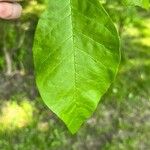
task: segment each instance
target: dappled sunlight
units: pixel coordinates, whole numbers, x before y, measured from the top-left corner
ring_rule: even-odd
[[[140,20],[140,25],[141,23],[143,27],[144,25],[145,29],[150,29],[150,18],[149,17],[147,18],[142,19],[144,20]],[[147,34],[147,33],[146,32],[146,34]],[[150,33],[149,32],[149,34],[150,34]]]
[[[122,53],[122,61],[119,72],[116,79],[113,87],[111,91],[111,95],[115,96],[116,99],[120,99],[133,100],[141,101],[143,98],[147,100],[149,99],[149,94],[150,94],[149,90],[150,82],[150,19],[146,19],[136,21],[131,23],[130,25],[126,27],[123,34],[122,35],[122,49],[121,47]],[[128,102],[129,104],[132,102]]]
[[[141,22],[141,19],[139,23],[141,27],[140,26],[140,30],[138,26],[133,26],[133,25],[130,27],[128,27],[124,30],[126,30],[125,35],[127,35],[133,38],[132,41],[134,44],[141,44],[141,46],[149,47],[149,51],[150,49],[150,19],[146,19],[142,20]]]
[[[43,132],[48,132],[49,128],[49,126],[48,122],[38,122],[37,127],[38,131]]]
[[[145,38],[141,38],[136,42],[141,43],[141,45],[145,46],[150,47],[150,37],[143,37]],[[150,34],[150,31],[149,32]],[[150,49],[149,50],[150,52]]]
[[[47,7],[43,4],[36,3],[38,2],[34,0],[30,0],[32,1],[29,1],[29,7],[28,5],[25,9],[24,7],[23,13],[24,15],[27,14],[33,14],[33,13],[37,14],[41,14],[42,11],[46,9],[44,8]]]
[[[32,123],[33,117],[33,110],[34,110],[33,106],[29,101],[25,100],[23,100],[19,105],[17,102],[13,101],[14,102],[9,101],[4,103],[1,108],[0,121],[0,130],[13,130],[17,128],[21,128],[25,127],[30,124]]]
[[[120,71],[121,73],[126,72],[133,68],[137,68],[141,66],[150,66],[150,58],[149,60],[150,52],[150,19],[146,19],[142,20],[139,20],[136,22],[126,27],[124,32],[122,38],[123,41],[127,41],[124,43],[123,42],[123,46],[122,50],[124,50],[124,54],[126,58],[127,56],[125,64],[123,66]]]
[[[133,26],[125,28],[126,33],[125,31],[124,35],[129,35],[131,37],[139,37],[140,36],[140,32],[138,28],[136,28]]]

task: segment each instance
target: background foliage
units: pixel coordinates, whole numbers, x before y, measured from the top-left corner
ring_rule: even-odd
[[[39,16],[46,6],[46,1],[40,0],[31,0],[23,3],[24,10],[22,18],[16,21],[0,21],[0,104],[0,149],[5,150],[66,150],[127,150],[150,150],[150,145],[149,141],[150,137],[150,71],[150,13],[147,11],[138,7],[123,7],[123,6],[120,0],[113,1],[109,0],[103,0],[101,1],[115,23],[121,37],[121,42],[122,60],[117,78],[100,103],[93,117],[88,120],[77,134],[73,136],[69,133],[61,121],[45,106],[40,97],[35,86],[32,55],[32,46],[35,29]]]

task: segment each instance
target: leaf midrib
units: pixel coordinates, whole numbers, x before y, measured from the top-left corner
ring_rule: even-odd
[[[78,105],[76,99],[76,79],[77,81],[76,76],[76,54],[74,44],[75,44],[74,41],[74,34],[73,30],[74,32],[73,21],[73,11],[72,13],[73,9],[72,4],[72,0],[69,0],[70,4],[70,12],[71,16],[70,14],[71,21],[71,25],[72,37],[72,43],[73,41],[72,45],[73,44],[72,48],[73,46],[73,51],[74,51],[73,55],[74,59],[73,57],[74,61],[74,99],[73,97],[74,101],[75,104],[73,109],[76,109],[77,105]],[[73,118],[69,121],[68,126],[68,127],[73,123],[71,122],[75,119]]]

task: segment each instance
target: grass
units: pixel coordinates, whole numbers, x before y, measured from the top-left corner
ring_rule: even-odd
[[[139,31],[138,23],[126,30],[122,38],[122,48],[124,52],[124,60],[122,63],[116,80],[101,101],[101,102],[93,116],[85,123],[77,134],[73,136],[68,131],[64,125],[53,113],[49,111],[40,98],[33,100],[29,100],[21,96],[13,97],[8,101],[1,100],[0,103],[0,150],[150,150],[150,145],[149,141],[150,137],[150,86],[150,47],[149,42],[150,26],[147,26],[150,20],[146,19],[140,22],[143,26]]]

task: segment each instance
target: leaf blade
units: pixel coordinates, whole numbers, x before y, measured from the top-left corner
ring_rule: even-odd
[[[71,132],[74,133],[78,130],[81,125],[94,111],[101,97],[107,90],[114,78],[116,74],[120,60],[119,44],[119,40],[117,32],[109,16],[97,0],[81,0],[83,1],[75,0],[53,0],[49,2],[49,7],[40,20],[37,28],[33,50],[34,54],[34,60],[36,72],[36,81],[42,98],[47,105],[57,116],[63,120]]]

